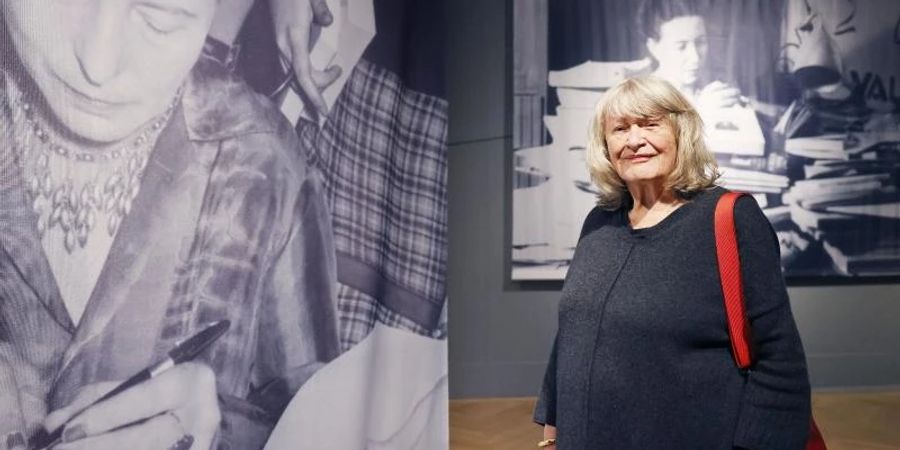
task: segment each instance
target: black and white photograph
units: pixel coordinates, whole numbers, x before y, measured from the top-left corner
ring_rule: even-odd
[[[598,193],[584,162],[589,125],[604,92],[626,78],[651,74],[669,82],[690,100],[703,119],[706,140],[718,163],[720,186],[752,195],[768,217],[780,243],[781,261],[786,279],[859,281],[900,277],[900,5],[897,1],[811,0],[746,1],[672,0],[537,0],[515,0],[512,5],[512,204],[511,280],[563,280],[570,264],[584,218],[595,205]]]
[[[316,449],[439,449],[447,447],[446,273],[447,253],[446,137],[447,109],[443,83],[443,20],[439,10],[410,0],[6,0],[0,3],[0,404],[0,447],[12,449],[294,449],[298,442]]]

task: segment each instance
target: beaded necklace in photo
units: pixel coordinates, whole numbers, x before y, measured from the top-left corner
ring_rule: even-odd
[[[105,213],[106,229],[110,237],[115,235],[125,216],[129,213],[140,188],[140,180],[155,142],[168,120],[180,97],[180,92],[164,112],[127,142],[101,151],[79,151],[57,144],[37,117],[33,105],[21,95],[12,111],[16,132],[16,150],[26,189],[37,219],[37,230],[42,240],[49,230],[59,227],[63,233],[64,247],[69,254],[86,245],[91,232]],[[93,176],[91,181],[75,181],[71,173],[77,170],[105,172],[104,176]],[[54,170],[61,163],[69,169],[64,175],[54,174]]]

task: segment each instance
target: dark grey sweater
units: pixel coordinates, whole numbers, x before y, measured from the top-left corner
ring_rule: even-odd
[[[746,305],[751,325],[755,364],[746,374],[738,370],[732,357],[716,260],[713,214],[716,202],[725,189],[716,188],[700,194],[653,227],[632,231],[624,209],[612,212],[594,209],[588,216],[564,286],[559,309],[559,328],[535,414],[535,422],[556,425],[558,432],[557,450],[596,449],[610,450],[649,449],[730,450],[735,447],[757,450],[803,449],[809,427],[810,391],[802,347],[790,307],[780,267],[778,243],[769,223],[752,197],[740,198],[735,211]]]

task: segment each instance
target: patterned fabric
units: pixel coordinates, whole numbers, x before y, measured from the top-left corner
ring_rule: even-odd
[[[365,337],[377,321],[425,335],[442,337],[444,328],[441,317],[446,298],[447,225],[446,162],[447,105],[445,100],[405,88],[397,75],[363,59],[355,68],[322,129],[303,121],[297,127],[303,146],[309,149],[313,163],[322,171],[329,205],[332,212],[336,251],[338,256],[339,306],[342,328],[342,346],[346,349]]]
[[[386,307],[373,298],[359,291],[342,284],[338,288],[339,308],[339,313],[341,321],[341,336],[342,350],[346,351],[365,338],[374,326],[379,322],[391,327],[409,330],[421,335],[443,338],[440,330],[430,330],[423,327],[406,317]]]
[[[131,211],[122,224],[80,324],[76,327],[68,316],[37,236],[34,215],[26,198],[17,164],[9,145],[0,150],[0,358],[0,371],[15,367],[15,387],[0,384],[0,399],[8,398],[9,390],[30,401],[20,409],[31,432],[47,411],[68,404],[80,388],[90,383],[124,379],[163,357],[167,351],[211,321],[229,318],[232,328],[200,358],[214,370],[223,418],[218,448],[261,449],[272,427],[290,398],[315,371],[340,353],[335,298],[336,278],[330,219],[318,175],[300,157],[296,135],[288,123],[270,104],[209,60],[202,60],[192,74],[181,103],[157,143],[142,179],[142,186]]]

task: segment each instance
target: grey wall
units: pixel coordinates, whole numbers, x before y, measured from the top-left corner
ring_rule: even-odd
[[[449,157],[450,233],[449,287],[450,397],[528,396],[536,394],[556,327],[558,292],[530,288],[526,285],[506,284],[505,245],[507,238],[506,214],[509,209],[506,177],[510,135],[506,122],[509,60],[507,0],[453,0],[447,3],[450,35],[448,42],[448,95],[450,103]],[[793,309],[806,348],[813,385],[818,388],[900,386],[900,285],[855,286],[790,288]]]

